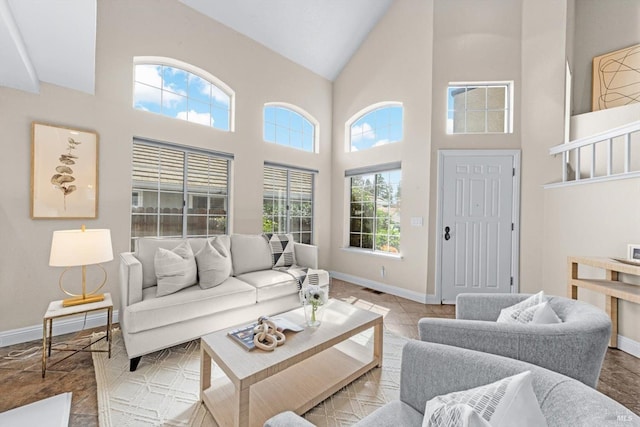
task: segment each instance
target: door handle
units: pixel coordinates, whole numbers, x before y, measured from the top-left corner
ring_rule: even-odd
[[[448,241],[451,237],[449,231],[450,233],[450,227],[448,226],[446,226],[444,230],[445,231],[444,238],[444,239]]]

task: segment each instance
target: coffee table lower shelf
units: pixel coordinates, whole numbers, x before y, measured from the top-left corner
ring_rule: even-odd
[[[351,341],[347,340],[289,367],[250,386],[249,411],[250,426],[262,426],[267,419],[285,410],[291,410],[301,415],[370,370],[380,365],[381,361],[375,359],[371,349]],[[213,380],[211,386],[202,392],[202,400],[220,426],[235,426],[234,414],[239,410],[235,387],[227,377]]]

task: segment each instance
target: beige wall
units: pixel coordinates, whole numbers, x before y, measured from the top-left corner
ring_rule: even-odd
[[[573,114],[580,114],[591,111],[592,99],[592,61],[593,57],[640,43],[640,2],[635,0],[575,0],[575,20],[574,67]]]
[[[333,130],[332,228],[331,237],[332,254],[331,270],[411,291],[423,298],[426,294],[427,272],[426,268],[428,229],[429,178],[431,118],[431,96],[432,39],[430,29],[433,24],[432,0],[396,0],[334,83]],[[401,246],[402,260],[361,252],[345,251],[348,213],[346,208],[349,195],[344,176],[345,170],[362,166],[387,163],[394,161],[402,161],[402,185]],[[372,104],[384,101],[402,102],[404,107],[404,141],[358,152],[345,152],[345,123],[356,113]],[[423,227],[410,227],[410,217],[421,217],[425,220]],[[384,265],[386,276],[381,278],[380,270]]]
[[[545,268],[541,284],[546,293],[566,294],[567,256],[576,255],[626,258],[627,244],[640,242],[640,228],[637,221],[640,216],[640,178],[547,189],[544,194],[545,212],[544,218],[545,242],[543,257]],[[640,305],[619,301],[619,334],[640,343],[640,330],[636,327],[640,322]],[[579,298],[604,309],[604,296],[580,288]],[[579,273],[585,277],[604,278],[602,270],[586,270],[581,268]],[[635,279],[627,278],[630,282]]]
[[[145,0],[112,0],[98,2],[96,77],[96,92],[94,96],[43,83],[39,95],[0,87],[0,126],[5,154],[3,169],[5,185],[0,188],[0,332],[40,324],[49,301],[63,297],[56,284],[62,269],[48,267],[48,259],[52,232],[59,229],[78,228],[84,223],[89,228],[111,228],[115,255],[128,249],[130,200],[130,157],[132,138],[136,136],[233,153],[232,231],[242,233],[261,233],[262,199],[262,165],[265,160],[317,169],[315,236],[320,248],[320,265],[327,266],[329,262],[329,214],[330,204],[332,83],[177,2]],[[97,220],[33,220],[29,219],[31,124],[35,121],[96,130],[100,136],[99,213]],[[139,55],[150,55],[172,57],[197,66],[215,75],[236,91],[236,132],[226,133],[208,127],[134,110],[132,106],[132,58]],[[311,154],[262,142],[262,107],[268,101],[281,101],[299,105],[320,122],[320,154]],[[105,265],[109,275],[108,287],[118,306],[117,259]]]

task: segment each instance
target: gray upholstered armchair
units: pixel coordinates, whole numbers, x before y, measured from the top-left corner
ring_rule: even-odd
[[[531,296],[523,294],[459,294],[456,301],[456,319],[424,318],[419,321],[420,340],[460,347],[504,356],[528,362],[574,378],[594,388],[596,387],[611,332],[611,321],[603,311],[587,303],[562,297],[548,296],[549,305],[563,322],[559,324],[544,325],[495,323],[502,309],[513,305]]]
[[[628,409],[592,388],[573,379],[527,363],[495,355],[449,346],[411,340],[403,348],[400,384],[400,400],[392,401],[377,409],[354,425],[358,427],[418,427],[422,425],[426,402],[436,396],[488,384],[506,377],[528,370],[532,373],[534,393],[549,427],[615,427],[640,426],[640,419]],[[312,424],[292,412],[283,412],[268,420],[264,427],[312,427]],[[516,419],[512,425],[517,425]]]

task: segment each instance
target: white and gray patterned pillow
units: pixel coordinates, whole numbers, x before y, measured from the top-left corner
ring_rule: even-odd
[[[157,279],[157,297],[164,296],[178,291],[189,286],[194,285],[197,281],[197,268],[193,252],[188,242],[183,242],[171,251],[163,248],[158,248],[154,258],[154,263]]]
[[[230,276],[232,267],[231,257],[228,251],[218,238],[207,239],[204,245],[195,255],[198,273],[199,285],[202,289],[208,289],[219,285],[223,282]]]
[[[513,323],[529,324],[527,323],[536,324],[552,324],[561,323],[561,320],[550,306],[548,301],[546,301],[518,312]],[[511,322],[512,317],[510,317]]]
[[[294,241],[292,234],[276,234],[264,233],[263,235],[268,242],[272,253],[272,267],[289,267],[295,264]]]
[[[519,374],[505,378],[496,382],[464,391],[455,392],[445,395],[435,397],[426,403],[423,427],[458,427],[483,424],[464,424],[474,417],[463,416],[469,411],[456,405],[467,405],[492,427],[506,427],[516,425],[520,427],[546,427],[547,425],[532,387],[531,371],[526,371]]]
[[[456,404],[445,404],[441,405],[431,414],[429,418],[425,417],[423,421],[423,427],[491,427],[491,425],[485,420],[469,405],[461,403]]]
[[[547,300],[543,291],[541,291],[536,294],[531,296],[524,300],[512,306],[502,309],[499,316],[497,320],[498,323],[521,323],[517,321],[517,319],[521,313],[528,308],[539,304]]]

